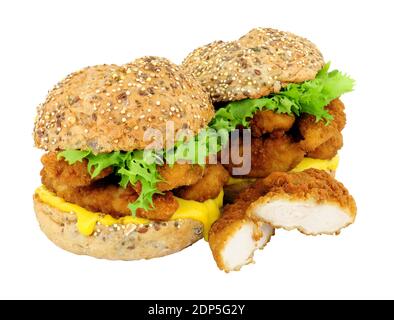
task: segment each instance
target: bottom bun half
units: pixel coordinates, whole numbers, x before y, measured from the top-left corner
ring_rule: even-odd
[[[153,222],[148,225],[139,225],[133,224],[108,226],[100,225],[96,225],[94,233],[90,236],[85,236],[80,233],[77,228],[77,218],[75,214],[63,211],[44,203],[35,194],[34,199],[34,205],[36,216],[42,230],[49,239],[58,246],[63,249],[79,255],[86,255],[98,258],[114,260],[128,260],[149,259],[168,255],[179,251],[191,245],[202,238],[203,234],[203,226],[200,222],[190,219],[186,219],[162,222]]]

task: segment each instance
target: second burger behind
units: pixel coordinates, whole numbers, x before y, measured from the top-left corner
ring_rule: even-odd
[[[252,30],[238,40],[226,42],[216,41],[193,51],[182,63],[185,70],[195,76],[210,95],[217,110],[215,117],[209,126],[218,129],[225,129],[231,131],[237,128],[250,128],[252,137],[251,142],[251,171],[241,177],[234,176],[230,181],[227,193],[229,199],[253,179],[266,177],[275,172],[300,171],[310,168],[320,169],[334,173],[338,163],[337,151],[342,147],[343,140],[341,132],[345,125],[346,119],[344,111],[344,104],[338,99],[341,95],[353,89],[354,81],[347,76],[337,71],[329,71],[329,65],[324,62],[322,55],[316,46],[308,40],[290,33],[267,28],[257,28]],[[231,156],[226,168],[230,171],[241,164],[231,162]],[[241,153],[244,146],[241,139]]]

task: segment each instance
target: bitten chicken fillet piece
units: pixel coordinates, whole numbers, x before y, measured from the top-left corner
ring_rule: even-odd
[[[260,222],[265,222],[276,228],[283,228],[287,230],[297,229],[301,232],[307,235],[332,234],[338,234],[341,230],[354,222],[356,215],[356,205],[354,200],[345,187],[324,171],[314,169],[310,169],[302,172],[292,173],[274,173],[261,182],[265,189],[269,191],[248,207],[247,214],[250,218]]]
[[[271,237],[274,233],[274,229],[268,224],[253,221],[246,216],[246,212],[249,205],[248,201],[241,200],[234,204],[227,205],[224,210],[222,217],[212,226],[209,236],[209,243],[215,260],[219,268],[227,272],[240,270],[242,266],[253,262],[253,256],[256,249],[262,249],[269,242]]]
[[[313,169],[309,169],[305,171],[285,173],[276,172],[264,179],[260,179],[241,193],[234,203],[225,206],[222,217],[213,225],[209,235],[209,243],[215,260],[219,268],[227,272],[238,270],[243,266],[251,262],[256,249],[265,247],[274,233],[274,228],[283,228],[288,230],[297,229],[306,235],[331,234],[338,234],[341,229],[354,222],[356,214],[356,205],[353,198],[342,184],[337,181],[324,171]]]

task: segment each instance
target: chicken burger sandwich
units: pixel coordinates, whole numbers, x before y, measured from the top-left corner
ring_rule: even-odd
[[[338,164],[337,151],[342,147],[343,141],[341,132],[345,125],[346,119],[344,111],[344,105],[339,98],[343,94],[353,89],[354,81],[346,75],[338,71],[329,71],[329,63],[325,63],[322,55],[316,46],[308,40],[293,34],[268,28],[257,28],[252,30],[238,40],[228,42],[216,41],[193,51],[183,62],[183,68],[197,78],[213,100],[217,113],[209,126],[218,130],[225,129],[231,132],[237,128],[251,130],[251,141],[245,142],[240,137],[241,153],[247,142],[251,157],[251,169],[240,177],[234,175],[233,169],[242,164],[232,162],[231,156],[225,166],[233,176],[229,185],[244,184],[258,178],[264,178],[275,172],[301,171],[310,168],[322,169],[333,174]]]
[[[130,260],[163,256],[179,251],[207,235],[211,225],[219,217],[223,196],[222,188],[229,178],[227,171],[219,164],[204,164],[199,159],[210,154],[205,145],[197,139],[214,116],[214,109],[210,99],[199,83],[167,59],[155,57],[144,57],[124,65],[102,65],[86,68],[68,76],[50,91],[45,102],[39,106],[34,131],[35,146],[46,151],[42,158],[43,168],[41,172],[42,186],[38,187],[34,195],[34,206],[41,229],[55,244],[68,251],[100,258]],[[188,130],[190,138],[175,139],[171,144],[160,145],[159,140],[170,141],[169,123],[173,131]],[[148,134],[151,129],[155,134]]]

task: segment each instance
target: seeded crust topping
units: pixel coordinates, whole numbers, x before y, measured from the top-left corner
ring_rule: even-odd
[[[34,131],[35,145],[40,148],[51,151],[70,149],[90,149],[97,153],[111,152],[119,150],[130,151],[137,149],[143,149],[153,141],[144,141],[144,132],[149,128],[158,129],[165,138],[166,132],[166,124],[169,120],[174,122],[174,130],[186,129],[196,134],[209,123],[214,114],[214,110],[210,99],[197,81],[187,74],[178,66],[164,58],[154,57],[143,57],[122,66],[112,65],[100,65],[86,68],[82,70],[71,74],[55,86],[49,93],[44,103],[39,106]]]
[[[315,45],[306,39],[290,33],[268,28],[257,28],[252,30],[238,40],[229,42],[217,41],[197,49],[187,56],[183,63],[185,70],[195,76],[209,93],[214,102],[227,101],[235,101],[247,98],[257,98],[278,92],[288,83],[298,83],[314,79],[317,73],[324,65],[324,60],[322,55]]]

